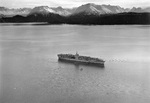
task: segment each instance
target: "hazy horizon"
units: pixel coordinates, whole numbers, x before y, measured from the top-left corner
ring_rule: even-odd
[[[99,5],[104,5],[102,4],[109,5],[113,5],[120,6],[124,8],[140,7],[145,8],[150,6],[150,1],[148,0],[131,0],[133,1],[127,0],[121,0],[123,1],[115,0],[65,0],[61,1],[45,0],[20,0],[22,1],[18,0],[14,0],[16,1],[10,0],[2,0],[0,5],[1,7],[14,8],[33,8],[37,6],[43,6],[56,7],[60,6],[64,8],[71,8],[76,7],[89,3],[93,3]]]

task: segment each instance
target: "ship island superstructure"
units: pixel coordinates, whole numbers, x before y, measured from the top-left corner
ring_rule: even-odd
[[[100,65],[104,65],[104,63],[105,61],[101,59],[88,56],[80,56],[76,51],[76,54],[75,55],[71,54],[58,54],[58,59],[62,61],[65,61],[79,63],[89,64]]]

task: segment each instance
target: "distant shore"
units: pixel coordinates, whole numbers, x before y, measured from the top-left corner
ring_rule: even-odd
[[[58,15],[59,14],[51,14],[51,13],[47,15],[37,14],[30,15],[26,17],[24,17],[19,15],[12,17],[4,17],[0,18],[0,23],[17,23],[17,25],[21,25],[19,23],[27,24],[26,23],[34,25],[43,25],[60,24],[70,24],[87,25],[149,25],[150,23],[150,13],[135,13],[129,12],[131,13],[122,13],[114,14],[98,15],[100,16],[94,15],[86,15],[83,13],[78,14],[76,15],[72,15],[67,17]]]

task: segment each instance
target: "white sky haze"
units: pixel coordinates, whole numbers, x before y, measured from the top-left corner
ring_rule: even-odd
[[[118,5],[125,8],[140,7],[150,7],[150,0],[0,0],[0,6],[2,6],[10,8],[17,8],[30,7],[32,8],[36,6],[45,6],[54,7],[61,6],[65,8],[70,8],[79,6],[83,4],[90,3],[94,3],[99,5],[103,4]]]

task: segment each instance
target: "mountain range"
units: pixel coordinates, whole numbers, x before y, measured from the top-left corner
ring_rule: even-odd
[[[134,7],[130,9],[128,8],[123,8],[119,6],[107,5],[97,5],[93,3],[87,3],[89,4],[85,4],[75,8],[63,8],[59,6],[60,7],[53,7],[43,6],[39,6],[32,8],[23,8],[15,9],[11,9],[4,7],[0,7],[0,15],[6,16],[8,17],[18,15],[26,16],[31,14],[34,13],[48,14],[49,13],[60,14],[58,15],[66,16],[73,15],[78,13],[85,12],[87,13],[87,15],[93,14],[97,15],[106,14],[113,14],[127,12],[134,12],[138,13],[145,12],[150,12],[150,7],[144,8],[137,7],[139,8]]]
[[[88,3],[75,8],[71,8],[53,7],[43,6],[39,6],[32,8],[27,8],[13,9],[9,9],[4,7],[0,7],[0,22],[20,22],[47,22],[50,24],[58,24],[62,23],[73,24],[150,24],[150,7],[144,8],[139,8],[141,7],[136,8],[134,7],[130,9],[128,8],[123,8],[119,6],[107,5],[99,5],[91,3]]]

